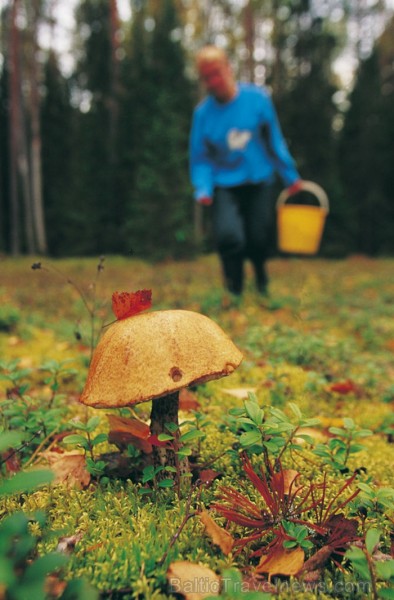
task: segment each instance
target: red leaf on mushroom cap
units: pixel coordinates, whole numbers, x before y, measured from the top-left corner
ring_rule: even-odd
[[[117,319],[120,320],[127,318],[151,307],[152,305],[152,290],[143,289],[136,292],[114,292],[112,295],[112,309]]]

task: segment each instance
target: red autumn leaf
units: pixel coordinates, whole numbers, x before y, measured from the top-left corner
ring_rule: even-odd
[[[200,408],[200,404],[197,399],[196,395],[192,392],[185,388],[183,388],[179,394],[179,409],[186,412],[194,410],[198,410]]]
[[[147,440],[152,446],[161,447],[165,447],[170,448],[171,446],[171,444],[167,441],[161,441],[159,440],[157,435],[150,435],[147,439]]]
[[[220,476],[220,472],[210,469],[202,469],[198,474],[198,479],[204,484],[211,484],[214,480]]]
[[[10,449],[3,453],[0,457],[5,465],[7,473],[13,474],[18,472],[21,468],[21,462],[17,452]]]
[[[330,391],[345,395],[354,392],[352,393],[358,392],[358,387],[354,382],[349,379],[347,380],[342,382],[338,382],[331,385],[329,388]]]
[[[149,309],[152,305],[152,294],[151,290],[144,289],[136,292],[114,292],[112,295],[112,309],[117,319],[120,320],[133,316],[144,310]]]
[[[145,453],[148,454],[152,452],[152,446],[148,440],[150,434],[150,430],[148,425],[134,418],[119,417],[119,416],[108,414],[107,417],[109,421],[110,429],[108,437],[108,441],[116,445],[119,449],[124,450],[129,444],[141,450]]]

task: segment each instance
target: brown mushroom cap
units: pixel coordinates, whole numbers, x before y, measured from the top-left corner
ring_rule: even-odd
[[[231,374],[239,365],[242,359],[242,354],[218,325],[208,317],[192,311],[180,310],[165,310],[142,313],[116,322],[102,337],[95,350],[90,367],[86,384],[80,399],[82,403],[90,406],[112,408],[132,405],[167,395],[190,385],[204,382]]]

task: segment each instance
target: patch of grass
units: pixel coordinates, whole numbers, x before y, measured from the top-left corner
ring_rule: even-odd
[[[103,477],[105,460],[98,471],[90,464],[91,484],[81,488],[55,484],[31,492],[12,494],[0,500],[0,518],[19,513],[47,515],[29,526],[37,541],[34,556],[27,553],[26,560],[54,552],[63,536],[77,540],[63,569],[66,579],[83,579],[101,592],[102,596],[156,600],[175,597],[169,591],[165,574],[171,562],[182,560],[203,565],[221,575],[234,567],[243,581],[251,577],[259,559],[248,551],[227,554],[209,537],[197,515],[217,501],[219,489],[227,485],[258,504],[263,516],[266,506],[245,476],[239,453],[245,449],[257,470],[266,469],[268,461],[278,470],[275,460],[279,457],[283,468],[296,471],[305,485],[329,483],[321,501],[326,505],[340,492],[346,480],[356,473],[346,496],[361,490],[342,510],[346,519],[356,519],[361,546],[368,541],[368,552],[362,556],[350,551],[348,563],[328,562],[322,565],[317,581],[320,598],[364,598],[360,574],[368,562],[376,597],[390,585],[390,575],[379,580],[380,568],[366,533],[370,528],[379,532],[379,552],[388,555],[393,518],[392,491],[394,487],[392,429],[394,326],[394,260],[351,259],[340,261],[276,259],[269,262],[271,298],[261,301],[248,283],[244,297],[236,304],[223,292],[217,257],[206,256],[194,261],[154,265],[119,257],[108,257],[103,264],[94,259],[42,261],[43,268],[32,270],[33,259],[2,259],[2,291],[5,303],[0,315],[0,349],[3,359],[0,387],[1,433],[16,434],[13,452],[2,451],[1,474],[4,480],[25,466],[38,467],[43,451],[84,453],[95,461],[123,458],[130,471]],[[181,418],[192,428],[201,423],[204,437],[190,442],[194,478],[179,498],[172,488],[141,495],[142,482],[136,464],[144,458],[139,449],[119,448],[107,442],[108,426],[106,411],[88,410],[78,403],[90,360],[92,333],[97,337],[102,326],[114,320],[110,308],[112,291],[133,291],[152,288],[154,309],[180,308],[202,312],[218,322],[244,353],[244,363],[229,377],[192,388],[199,408],[181,412]],[[286,507],[286,523],[279,525],[290,550],[300,546],[308,558],[313,555],[313,535],[293,521]],[[295,576],[272,577],[278,599],[317,597]],[[150,406],[148,402],[133,411],[111,411],[118,415],[147,420]],[[273,538],[255,539],[254,551],[268,551]],[[303,416],[296,431],[290,428],[299,410]],[[212,478],[201,483],[202,469],[211,471]],[[90,441],[85,429],[96,415]],[[226,521],[219,517],[218,526],[223,527]],[[236,536],[240,533],[230,526],[229,530]],[[329,447],[333,460],[323,450]],[[64,444],[63,435],[73,436]]]

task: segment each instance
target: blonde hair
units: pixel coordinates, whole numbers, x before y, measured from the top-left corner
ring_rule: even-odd
[[[216,62],[228,63],[228,58],[226,53],[224,50],[213,45],[207,45],[200,49],[196,54],[196,64],[197,68],[204,64]]]

